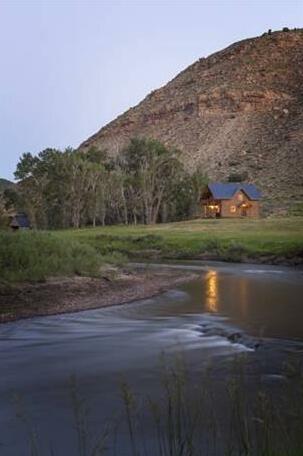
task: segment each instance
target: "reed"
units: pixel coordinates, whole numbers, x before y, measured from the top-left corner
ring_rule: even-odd
[[[257,387],[252,391],[247,384],[245,359],[237,357],[233,362],[231,372],[222,384],[223,388],[219,390],[216,381],[216,375],[212,368],[206,369],[197,384],[193,383],[185,364],[179,358],[176,363],[166,362],[161,369],[161,394],[154,397],[147,395],[141,398],[133,392],[127,382],[123,381],[120,385],[120,391],[123,407],[119,414],[93,431],[89,424],[89,406],[84,396],[79,393],[79,386],[74,376],[70,382],[70,391],[75,427],[75,438],[77,442],[77,452],[74,456],[102,456],[106,454],[117,456],[303,456],[303,375],[302,365],[291,367],[291,381],[277,393],[262,384],[262,378],[256,379]],[[57,454],[51,447],[48,453],[41,451],[37,429],[23,412],[18,414],[28,432],[30,449],[27,454],[31,456],[61,455],[60,448]]]

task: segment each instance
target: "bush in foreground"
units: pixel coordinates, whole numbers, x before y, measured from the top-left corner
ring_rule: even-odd
[[[72,239],[60,239],[53,234],[45,232],[30,232],[10,233],[2,232],[0,235],[0,280],[11,282],[26,281],[42,281],[51,276],[57,276],[82,275],[95,276],[99,273],[101,268],[107,263],[113,263],[122,259],[116,255],[111,255],[103,256],[92,246],[84,244]]]

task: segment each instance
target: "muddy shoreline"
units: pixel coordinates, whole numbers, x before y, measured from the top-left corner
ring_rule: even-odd
[[[216,253],[207,252],[199,254],[187,256],[172,255],[164,256],[160,255],[156,250],[155,252],[149,252],[149,255],[144,255],[145,260],[148,261],[183,260],[187,261],[192,260],[206,261],[221,262],[233,264],[239,263],[240,264],[249,264],[275,266],[284,266],[298,268],[303,268],[303,252],[299,255],[288,255],[290,256],[269,254],[263,255],[252,255],[248,256],[242,255],[237,255],[232,258],[229,256],[223,255]],[[134,261],[143,256],[135,256],[135,255],[129,258]]]
[[[169,265],[156,269],[147,265],[150,263],[144,263],[145,267],[138,263],[131,263],[126,267],[121,269],[107,270],[101,277],[97,278],[80,276],[48,278],[45,282],[28,282],[8,285],[0,282],[0,324],[33,317],[70,313],[111,306],[122,305],[137,300],[149,298],[166,291],[173,287],[197,278],[201,272],[172,269]],[[240,264],[255,264],[288,266],[302,271],[302,266],[298,261],[288,262],[271,262],[267,256],[266,261],[241,261]],[[224,260],[219,256],[213,255],[200,255],[189,259],[214,262],[218,261],[231,264],[236,262]]]
[[[31,317],[52,315],[76,312],[85,310],[125,304],[135,300],[146,299],[166,291],[172,287],[195,279],[199,275],[192,272],[170,270],[169,268],[160,271],[142,270],[125,270],[116,272],[113,277],[107,276],[96,278],[78,276],[74,277],[50,278],[41,283],[31,283],[15,284],[11,286],[0,284],[0,323],[5,323]]]
[[[249,264],[264,265],[281,266],[296,267],[303,268],[303,255],[298,256],[269,255],[271,254],[263,255],[240,256],[233,259],[220,255],[207,253],[205,254],[201,254],[196,256],[192,256],[191,260],[192,259],[200,260],[217,261],[225,262],[230,263],[240,263]]]

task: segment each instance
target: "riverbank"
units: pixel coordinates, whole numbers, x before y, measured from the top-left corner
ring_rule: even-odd
[[[303,264],[303,217],[284,218],[221,220],[196,220],[149,226],[114,226],[49,232],[41,231],[33,231],[13,233],[0,231],[0,320],[6,321],[38,315],[46,315],[64,312],[72,312],[83,309],[122,303],[151,296],[172,286],[183,278],[170,271],[153,272],[149,278],[146,273],[135,271],[130,272],[125,265],[130,261],[200,260],[295,266],[300,268]]]
[[[56,236],[63,240],[72,239],[95,248],[102,255],[120,254],[129,259],[149,259],[154,260],[177,259],[191,259],[283,265],[292,266],[303,265],[303,217],[286,217],[282,218],[242,219],[202,219],[149,226],[129,226],[119,225],[107,227],[87,228],[76,230],[65,230],[56,232]]]
[[[173,287],[192,280],[197,277],[196,273],[169,269],[162,269],[158,271],[141,268],[137,269],[108,270],[106,275],[99,278],[78,276],[50,278],[41,283],[22,283],[11,285],[0,284],[0,323],[38,316],[54,315],[123,304],[136,300],[148,298],[164,292]]]

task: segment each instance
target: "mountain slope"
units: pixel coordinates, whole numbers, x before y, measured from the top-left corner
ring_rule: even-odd
[[[249,182],[255,182],[263,191],[268,211],[274,211],[286,208],[296,200],[303,200],[303,30],[296,30],[287,32],[276,32],[236,43],[220,52],[199,60],[182,72],[165,86],[151,93],[140,103],[104,127],[80,146],[84,151],[93,146],[106,149],[115,156],[132,136],[146,136],[156,138],[169,145],[178,147],[182,152],[182,159],[190,170],[201,164],[211,180],[224,180],[241,177]]]
[[[15,184],[12,182],[6,179],[2,178],[0,178],[0,192],[5,190],[7,189],[11,189],[15,187]]]

